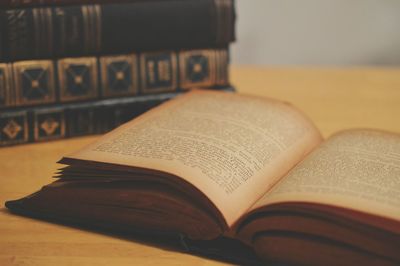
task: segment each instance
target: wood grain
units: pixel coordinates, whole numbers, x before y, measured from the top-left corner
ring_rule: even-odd
[[[326,137],[340,130],[351,128],[376,128],[400,132],[400,68],[352,68],[346,69],[312,68],[258,68],[241,66],[233,68],[231,72],[233,84],[237,85],[239,92],[275,98],[290,102],[308,115]]]
[[[358,127],[376,128],[400,132],[400,69],[381,68],[376,69],[364,68],[342,69],[298,68],[265,68],[249,66],[235,66],[231,71],[232,82],[241,93],[281,99],[290,102],[306,113],[315,123],[325,137],[342,129]],[[0,210],[0,265],[147,265],[151,264],[172,265],[223,265],[218,262],[180,253],[118,237],[83,230],[12,215],[3,207]],[[18,146],[0,149],[0,204],[4,206],[4,201],[22,197],[39,189],[42,185],[51,182],[51,176],[59,166],[55,163],[64,155],[76,150],[96,139],[96,136]]]

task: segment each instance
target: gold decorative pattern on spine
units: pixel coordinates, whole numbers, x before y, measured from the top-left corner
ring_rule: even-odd
[[[136,95],[140,89],[143,93],[171,92],[180,88],[187,89],[200,86],[228,85],[228,51],[224,49],[205,49],[203,50],[189,50],[176,53],[172,51],[153,52],[147,53],[105,56],[97,58],[93,57],[63,58],[54,62],[50,60],[41,60],[19,61],[12,64],[0,64],[0,102],[0,107],[35,105],[58,102],[56,101],[67,102],[78,100],[94,99],[99,97],[100,88],[104,97],[112,97],[130,95]],[[73,85],[80,85],[85,86],[81,93],[72,94],[67,83],[67,74],[71,77],[69,82]],[[126,83],[114,88],[109,87],[110,83],[113,78],[117,82]],[[108,69],[111,64],[120,62],[128,64],[125,66],[113,66]],[[131,67],[130,78],[126,69],[128,65]],[[55,64],[58,64],[58,72],[55,73]],[[99,77],[101,81],[101,89],[98,82]],[[84,79],[85,73],[89,76]],[[77,73],[84,70],[84,73]],[[59,94],[60,98],[56,98]]]
[[[12,84],[12,77],[11,64],[1,63],[0,66],[0,107],[10,107],[15,105],[15,92],[11,86]]]
[[[28,141],[29,136],[28,131],[27,111],[21,111],[19,112],[15,112],[9,113],[4,116],[0,116],[0,120],[2,121],[3,125],[0,131],[0,146],[3,146],[13,144],[29,142]],[[22,136],[21,134],[22,131]]]
[[[65,58],[58,61],[58,74],[59,78],[60,98],[60,102],[66,102],[78,100],[94,99],[98,97],[98,81],[97,62],[97,58],[93,57],[81,57],[79,58]],[[87,79],[83,78],[88,75]]]
[[[34,140],[39,141],[55,139],[64,138],[66,130],[65,118],[64,113],[62,109],[55,108],[55,109],[42,110],[34,112]],[[43,132],[44,134],[40,133]]]
[[[22,132],[22,128],[14,119],[10,119],[6,125],[3,129],[3,133],[5,133],[9,139],[14,140],[20,132],[21,130]]]
[[[162,52],[154,52],[142,53],[140,56],[141,87],[141,92],[145,94],[154,93],[175,91],[177,88],[177,53],[170,51],[166,51]],[[164,59],[160,60],[151,60],[147,61],[147,57],[160,57],[164,55],[166,55],[170,58],[167,60]],[[155,85],[158,83],[170,83],[167,85]],[[149,77],[149,82],[147,78],[147,77]],[[171,79],[169,79],[170,75]],[[168,81],[166,78],[168,77]]]
[[[184,89],[188,89],[196,87],[206,86],[210,86],[215,85],[216,81],[216,54],[215,50],[190,50],[186,51],[179,52],[179,58],[180,80],[180,87]]]
[[[108,97],[129,95],[133,95],[137,94],[139,83],[137,61],[137,56],[134,54],[130,54],[128,55],[106,56],[100,58],[100,64],[102,84],[102,90],[103,96]],[[121,82],[127,78],[125,75],[125,71],[128,66],[131,68],[130,74],[131,76],[131,84],[126,84],[127,80],[124,84],[128,85],[126,89],[122,91],[115,90],[112,83],[110,85],[111,79],[110,74],[111,70],[115,75],[115,79]],[[127,64],[121,69],[117,69],[112,65],[119,62],[124,62]]]
[[[16,99],[15,101],[18,106],[24,105],[52,103],[56,101],[54,75],[54,66],[52,60],[33,60],[31,61],[21,61],[13,64],[13,71]],[[30,82],[30,87],[27,82],[28,81]],[[36,95],[32,98],[29,98],[33,95]]]

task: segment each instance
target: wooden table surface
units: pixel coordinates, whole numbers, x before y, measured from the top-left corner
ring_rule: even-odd
[[[239,92],[249,94],[275,98],[291,102],[305,112],[315,123],[325,137],[339,130],[357,127],[379,128],[400,133],[400,69],[382,68],[321,69],[317,68],[269,68],[240,66],[232,67],[231,76],[232,83],[236,86]],[[144,265],[148,264],[175,265],[217,265],[221,263],[185,254],[174,252],[128,240],[22,217],[10,214],[5,208],[1,206],[0,213],[0,265]],[[74,151],[96,139],[94,136],[36,144],[24,145],[0,149],[0,205],[4,206],[4,201],[22,197],[37,190],[43,185],[51,181],[51,177],[58,166],[55,162],[65,154]]]

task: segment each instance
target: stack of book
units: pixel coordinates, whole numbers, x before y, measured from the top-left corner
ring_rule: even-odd
[[[0,2],[0,146],[101,133],[108,131],[181,92],[192,88],[205,87],[215,89],[226,89],[230,87],[228,78],[229,44],[235,40],[234,31],[235,17],[233,0],[85,0],[9,0]]]

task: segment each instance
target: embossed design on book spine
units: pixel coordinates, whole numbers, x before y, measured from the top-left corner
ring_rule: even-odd
[[[65,127],[66,129],[65,123],[64,112],[62,108],[54,108],[52,109],[48,109],[36,111],[34,113],[34,141],[38,141],[63,138],[65,137]]]
[[[99,58],[91,57],[69,58],[61,59],[55,62],[48,60],[19,61],[12,64],[0,64],[0,107],[35,105],[58,102],[57,100],[64,102],[95,99],[101,96],[106,98],[138,94],[139,86],[144,94],[175,91],[179,88],[187,89],[200,86],[228,85],[228,53],[226,49],[206,49],[204,50],[187,50],[176,53],[171,51],[144,53],[140,55],[132,54],[112,56],[103,56]],[[100,75],[101,87],[98,83],[98,74]],[[55,64],[59,65],[56,73]],[[98,64],[100,64],[100,73],[98,71]]]
[[[185,89],[191,88],[197,86],[211,86],[215,84],[215,75],[216,69],[215,54],[215,50],[191,50],[187,51],[183,51],[179,53],[179,57],[180,79],[181,79],[180,86]]]
[[[176,90],[177,86],[177,57],[175,52],[152,52],[148,53],[143,53],[140,57],[141,69],[142,93],[151,93],[172,91]]]
[[[27,142],[29,137],[28,132],[27,112],[23,111],[19,112],[14,112],[2,114],[0,112],[0,145],[7,145],[12,144],[23,143]]]
[[[55,93],[55,88],[53,62],[49,60],[39,60],[35,61],[24,61],[13,63],[14,79],[16,98],[16,104],[19,105],[42,104],[56,102]]]
[[[139,97],[126,97],[123,99],[110,99],[80,103],[63,103],[56,107],[37,106],[20,111],[5,110],[0,111],[0,146],[4,146],[21,143],[40,141],[85,135],[103,133],[109,131],[117,126],[130,120],[136,116],[168,99],[172,98],[176,94],[168,94],[164,95],[144,96],[146,99]]]
[[[58,67],[60,94],[60,99],[62,102],[80,100],[90,99],[94,99],[98,97],[97,66],[97,59],[93,57],[88,57],[86,58],[82,57],[80,58],[68,58],[62,59],[58,61]]]
[[[109,56],[105,56],[100,58],[101,71],[102,83],[102,90],[103,96],[108,97],[116,96],[133,95],[137,94],[138,86],[138,76],[137,57],[134,53],[129,55]]]

